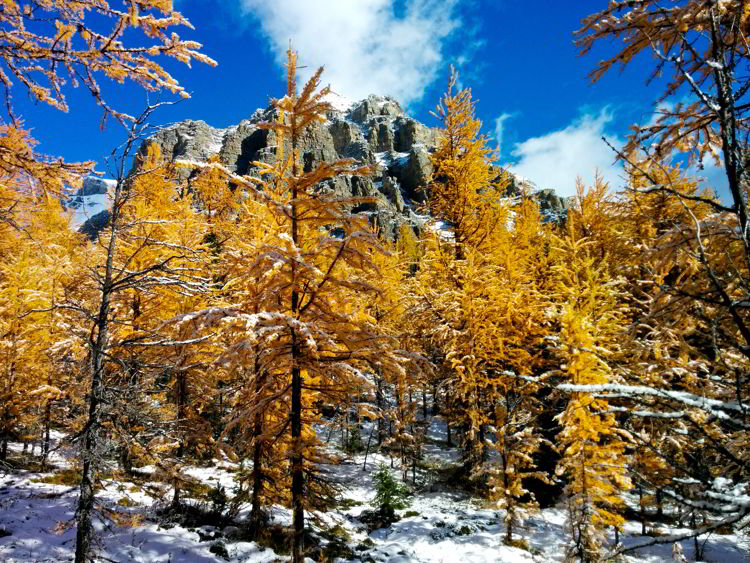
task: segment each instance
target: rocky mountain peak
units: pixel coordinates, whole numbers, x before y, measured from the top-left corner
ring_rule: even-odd
[[[305,132],[302,142],[303,161],[306,168],[311,169],[321,162],[350,158],[374,167],[373,177],[365,178],[345,176],[330,181],[331,188],[343,196],[375,197],[378,203],[366,207],[381,230],[392,234],[405,221],[419,226],[423,221],[414,211],[414,203],[425,200],[421,188],[426,185],[431,172],[428,154],[436,148],[437,132],[406,115],[399,103],[390,97],[373,95],[355,102],[331,92],[326,100],[333,106],[326,122],[314,125]],[[215,155],[231,171],[238,174],[252,174],[255,162],[272,162],[275,157],[276,145],[275,132],[259,127],[259,123],[272,121],[276,110],[270,106],[256,111],[249,118],[234,126],[223,129],[213,127],[202,121],[187,120],[161,130],[144,143],[140,150],[144,153],[149,142],[158,144],[162,154],[172,159],[206,161]]]
[[[394,236],[405,222],[419,230],[425,221],[416,211],[417,205],[425,200],[425,189],[432,172],[429,154],[437,148],[438,131],[408,116],[397,101],[387,96],[371,95],[362,100],[353,101],[332,92],[326,98],[332,108],[325,122],[316,124],[305,132],[301,145],[303,161],[306,169],[311,169],[321,163],[349,157],[374,168],[372,177],[342,176],[329,181],[330,187],[343,197],[373,197],[377,203],[365,205],[360,211],[368,212],[380,231]],[[213,127],[203,121],[186,120],[161,130],[143,143],[139,150],[144,154],[149,143],[158,144],[164,156],[173,160],[189,160],[204,162],[215,156],[232,172],[243,175],[252,174],[255,162],[273,163],[277,144],[274,132],[260,127],[260,123],[273,121],[277,110],[272,106],[257,110],[247,119],[236,125],[222,129]],[[565,201],[552,194],[546,194],[541,207],[557,211],[565,210]],[[519,191],[514,184],[508,195],[516,195],[514,190]],[[189,169],[180,169],[180,174],[190,175]]]

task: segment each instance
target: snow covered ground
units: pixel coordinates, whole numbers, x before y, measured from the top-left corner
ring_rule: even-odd
[[[324,526],[335,528],[357,557],[335,561],[362,561],[407,563],[562,562],[565,545],[565,511],[561,508],[547,509],[528,520],[521,534],[530,540],[532,551],[502,545],[504,512],[493,508],[483,501],[439,482],[437,469],[457,463],[457,449],[445,447],[445,427],[436,421],[430,428],[426,448],[426,466],[435,470],[419,470],[416,477],[422,491],[413,496],[409,507],[398,512],[403,518],[392,525],[369,533],[358,517],[367,509],[374,495],[372,478],[380,463],[390,464],[390,458],[370,453],[363,472],[364,454],[359,454],[330,469],[344,485],[342,507],[320,516]],[[221,529],[210,526],[191,528],[151,520],[155,507],[171,492],[163,483],[115,481],[105,479],[98,497],[102,506],[118,512],[120,521],[130,519],[129,525],[102,519],[96,522],[98,533],[97,547],[102,561],[131,562],[230,562],[259,563],[290,559],[253,542],[235,540],[237,527]],[[0,467],[0,560],[9,563],[64,562],[72,559],[75,536],[73,522],[77,487],[45,483],[54,474],[29,471],[4,472]],[[705,561],[732,563],[750,561],[750,543],[746,537],[735,535],[713,535],[706,539]],[[222,485],[230,493],[234,486],[235,464],[216,460],[212,467],[193,467],[187,472],[208,486]],[[631,562],[671,561],[672,545],[650,547],[625,559]],[[72,452],[61,448],[50,457],[57,471],[71,467]],[[640,542],[640,523],[628,522],[624,543]],[[275,523],[288,524],[291,520],[289,510],[275,506],[272,515]],[[694,561],[692,541],[684,541],[683,548],[688,561]],[[13,454],[20,454],[20,444],[12,444]],[[395,461],[395,475],[401,474]],[[664,529],[670,534],[680,530]],[[369,435],[366,427],[361,435]]]

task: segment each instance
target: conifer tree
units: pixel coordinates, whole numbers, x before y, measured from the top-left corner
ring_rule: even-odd
[[[618,511],[623,504],[621,493],[632,486],[627,470],[626,444],[618,430],[617,422],[607,401],[587,391],[587,385],[606,385],[614,382],[610,360],[617,351],[616,336],[623,330],[622,317],[623,313],[614,279],[610,279],[605,262],[589,253],[589,241],[575,238],[575,229],[570,226],[568,238],[557,240],[560,261],[556,267],[560,294],[563,299],[561,338],[566,372],[571,384],[562,387],[573,392],[566,409],[558,418],[563,429],[558,438],[564,450],[557,472],[568,476],[568,528],[572,537],[566,557],[584,562],[598,561],[604,548],[602,533],[609,526],[620,528],[624,521]]]
[[[417,278],[415,301],[420,323],[441,351],[449,390],[454,400],[452,418],[463,432],[464,471],[482,485],[508,512],[506,539],[510,544],[527,492],[521,479],[544,476],[534,470],[531,456],[544,443],[534,423],[536,387],[521,379],[538,369],[543,336],[550,331],[549,303],[543,296],[544,281],[537,272],[543,263],[541,218],[530,202],[525,202],[518,211],[512,210],[510,202],[502,198],[501,186],[495,184],[490,151],[475,114],[475,104],[468,89],[453,93],[457,77],[454,73],[437,114],[443,121],[439,147],[432,159],[435,170],[427,204],[434,216],[447,224],[443,231],[430,238]],[[492,446],[499,449],[500,464],[487,464]],[[494,428],[494,444],[489,438],[489,428]]]
[[[186,316],[190,320],[199,318],[206,328],[222,322],[231,342],[221,362],[249,367],[260,357],[257,373],[273,384],[274,393],[244,412],[251,422],[261,407],[281,402],[287,414],[277,427],[288,445],[286,455],[291,476],[291,503],[294,527],[292,556],[295,563],[303,560],[304,510],[320,507],[319,494],[329,489],[318,468],[324,458],[312,425],[321,418],[316,403],[339,404],[348,402],[347,394],[356,381],[366,384],[362,370],[371,365],[394,371],[402,369],[388,337],[380,333],[373,319],[363,311],[345,307],[360,292],[378,292],[362,273],[374,267],[372,256],[381,248],[365,217],[351,214],[351,208],[363,200],[337,197],[323,182],[340,174],[366,174],[369,169],[355,166],[353,161],[325,162],[307,172],[302,165],[301,137],[310,125],[323,120],[330,107],[323,99],[329,88],[318,91],[322,69],[318,70],[299,92],[297,88],[297,54],[288,51],[287,96],[275,101],[277,121],[264,125],[275,134],[277,145],[275,164],[256,163],[263,178],[262,191],[253,191],[258,181],[240,177],[232,178],[266,206],[270,218],[266,236],[257,243],[257,252],[246,268],[246,277],[263,289],[257,293],[240,293],[237,300],[223,307]],[[258,216],[244,215],[239,220],[254,221]],[[207,167],[219,168],[217,162]]]
[[[493,184],[492,151],[486,137],[480,134],[481,122],[475,115],[476,101],[472,99],[471,89],[463,89],[454,94],[453,90],[458,80],[458,74],[454,71],[449,82],[448,88],[434,114],[442,123],[437,151],[429,157],[434,169],[429,187],[427,207],[435,219],[446,220],[453,233],[456,260],[463,260],[465,247],[480,248],[484,240],[497,224],[498,218],[492,214],[492,202],[500,193],[499,187]]]
[[[383,517],[391,520],[394,516],[395,510],[406,508],[409,504],[407,496],[409,490],[395,479],[386,465],[381,463],[373,478],[376,494],[373,503]]]
[[[433,176],[429,186],[427,208],[435,218],[446,222],[451,235],[444,240],[440,236],[432,237],[419,279],[417,307],[424,326],[431,326],[432,339],[441,346],[446,364],[452,375],[456,395],[462,406],[458,411],[466,414],[459,423],[463,431],[464,468],[470,475],[486,458],[485,432],[488,420],[487,409],[483,408],[481,395],[486,381],[485,359],[479,351],[476,339],[486,320],[480,311],[486,306],[491,306],[480,280],[490,279],[492,273],[485,256],[487,237],[507,214],[495,201],[499,191],[492,182],[491,151],[486,138],[480,134],[481,123],[475,116],[475,103],[468,89],[453,93],[458,77],[454,71],[435,115],[443,122],[437,150],[431,157]]]
[[[515,540],[513,535],[528,515],[538,508],[537,501],[527,485],[531,478],[551,485],[551,476],[538,468],[536,459],[543,447],[550,454],[555,448],[544,436],[538,420],[545,407],[540,399],[544,378],[538,374],[548,371],[550,366],[543,356],[547,346],[545,340],[553,331],[553,323],[549,313],[552,276],[548,274],[550,266],[545,251],[546,235],[538,208],[532,201],[526,200],[516,207],[513,228],[500,224],[491,235],[490,245],[494,267],[494,277],[488,288],[490,299],[495,305],[496,328],[490,335],[485,347],[495,348],[493,369],[496,375],[492,392],[487,394],[492,400],[491,424],[494,429],[493,458],[497,460],[488,466],[490,494],[506,512],[505,544],[525,544],[525,540]]]
[[[95,505],[94,485],[101,462],[102,439],[108,433],[114,432],[130,439],[127,419],[160,417],[155,407],[130,413],[117,411],[118,407],[125,409],[140,397],[139,390],[152,385],[154,369],[166,369],[167,361],[143,361],[144,356],[132,354],[132,349],[161,350],[187,343],[176,342],[166,331],[160,318],[175,306],[166,306],[164,299],[182,300],[206,290],[207,280],[202,278],[199,264],[205,252],[201,243],[206,231],[191,209],[189,199],[178,197],[174,185],[167,179],[158,154],[150,152],[134,172],[126,177],[125,166],[133,147],[148,127],[147,120],[159,105],[148,107],[131,127],[128,139],[117,162],[117,180],[111,199],[112,209],[108,226],[94,243],[92,264],[76,286],[68,288],[64,300],[55,306],[73,311],[78,317],[77,322],[86,326],[89,365],[86,416],[78,433],[82,456],[81,488],[77,514],[76,561],[81,563],[90,557],[92,534],[91,521]],[[105,427],[102,422],[105,409],[109,409],[110,424]]]
[[[39,202],[27,201],[25,210],[14,211],[16,224],[23,230],[5,229],[2,244],[9,248],[0,266],[0,332],[2,343],[2,406],[0,413],[0,460],[7,455],[7,443],[10,438],[37,439],[43,433],[43,454],[49,450],[49,432],[53,403],[72,391],[69,378],[73,374],[57,362],[70,354],[80,357],[80,347],[72,336],[70,323],[64,312],[53,308],[53,304],[63,298],[65,287],[76,279],[81,264],[77,254],[83,252],[83,238],[72,231],[58,201],[52,198],[42,198]]]

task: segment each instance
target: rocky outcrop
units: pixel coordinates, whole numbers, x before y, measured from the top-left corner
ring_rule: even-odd
[[[92,237],[107,225],[109,214],[109,194],[116,184],[115,180],[93,176],[84,177],[83,185],[72,195],[62,201],[65,208],[72,212],[73,225],[81,231]]]
[[[319,164],[340,159],[352,159],[373,169],[371,177],[341,176],[327,183],[340,197],[365,197],[372,200],[356,207],[355,211],[367,213],[382,232],[395,233],[406,221],[419,230],[423,221],[416,210],[427,198],[426,188],[432,173],[430,154],[435,151],[438,140],[437,130],[426,126],[407,115],[393,98],[372,95],[358,102],[352,102],[331,94],[332,109],[326,122],[316,124],[308,129],[301,140],[302,158],[305,170],[311,170]],[[238,174],[253,174],[256,162],[272,163],[276,157],[277,141],[275,133],[262,127],[260,123],[273,121],[277,110],[270,108],[255,110],[250,118],[234,126],[223,129],[215,128],[201,121],[185,121],[164,129],[150,138],[139,150],[145,151],[148,143],[158,143],[162,154],[172,159],[203,161],[216,158],[230,170]],[[552,215],[565,213],[567,202],[549,190],[538,190],[533,186],[542,207]],[[512,184],[508,191],[509,196],[519,195],[523,186]],[[180,174],[190,175],[189,169],[179,168]]]
[[[305,170],[312,169],[322,162],[329,162],[340,159],[350,159],[372,167],[374,172],[371,177],[342,176],[329,184],[342,197],[365,197],[374,199],[373,203],[364,203],[354,210],[369,213],[374,223],[384,230],[395,232],[404,221],[420,221],[412,208],[425,200],[425,188],[431,173],[429,154],[436,146],[438,132],[407,116],[399,104],[392,98],[372,95],[356,103],[335,99],[327,121],[310,127],[301,140],[302,158]],[[273,162],[276,154],[276,137],[274,132],[263,128],[259,124],[274,120],[276,110],[270,107],[255,112],[250,118],[235,126],[219,130],[201,121],[184,121],[156,133],[139,150],[145,153],[148,143],[158,144],[162,154],[174,160],[191,160],[203,162],[215,157],[234,173],[252,175],[255,162]],[[190,174],[188,169],[180,168],[179,173],[186,176]]]
[[[85,221],[78,231],[86,235],[91,239],[95,240],[97,236],[102,230],[106,228],[109,223],[110,215],[110,211],[106,209],[93,215]]]
[[[573,197],[560,197],[553,189],[541,189],[532,182],[524,178],[511,175],[509,179],[510,181],[506,189],[506,194],[510,197],[518,197],[523,195],[534,198],[538,204],[543,218],[548,221],[563,221],[567,216],[568,211]]]
[[[84,178],[82,187],[76,192],[75,196],[86,196],[107,194],[109,190],[113,186],[114,182],[113,180],[91,176]]]

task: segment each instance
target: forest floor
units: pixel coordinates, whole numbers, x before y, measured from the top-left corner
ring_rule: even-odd
[[[530,542],[529,550],[502,545],[504,512],[444,481],[458,461],[457,449],[445,447],[444,428],[436,421],[429,429],[424,461],[416,472],[417,488],[408,508],[397,512],[401,519],[387,527],[369,532],[360,517],[369,509],[374,495],[373,477],[380,463],[391,464],[390,457],[370,453],[364,470],[364,454],[350,456],[329,470],[344,487],[337,508],[321,515],[311,526],[320,548],[315,560],[411,563],[548,562],[563,561],[566,543],[564,507],[546,508],[527,520],[520,534]],[[280,550],[242,539],[241,527],[221,524],[218,517],[201,522],[168,522],[155,516],[158,508],[170,498],[170,490],[157,480],[149,480],[150,467],[139,468],[140,479],[104,479],[97,497],[105,515],[96,522],[98,558],[104,562],[224,563],[231,562],[260,563],[289,560]],[[49,459],[54,468],[44,473],[33,466],[11,470],[0,467],[0,561],[11,563],[72,561],[75,540],[74,515],[78,491],[73,482],[72,452],[59,447]],[[214,460],[209,467],[192,467],[187,471],[197,481],[184,496],[195,499],[186,501],[207,510],[216,499],[215,492],[222,486],[230,497],[236,486],[237,464]],[[699,538],[704,547],[704,561],[725,563],[750,562],[750,535],[714,535]],[[643,562],[672,561],[672,544],[650,546],[626,557],[624,561]],[[628,522],[622,542],[626,545],[643,542],[640,522]],[[291,512],[281,507],[273,507],[271,524],[283,526],[291,523]],[[685,540],[682,545],[687,561],[694,561],[693,540]],[[21,444],[11,444],[11,459],[22,459]],[[658,534],[680,533],[681,529],[658,525]],[[236,520],[241,521],[249,509],[243,509]],[[394,475],[401,474],[396,461]]]

